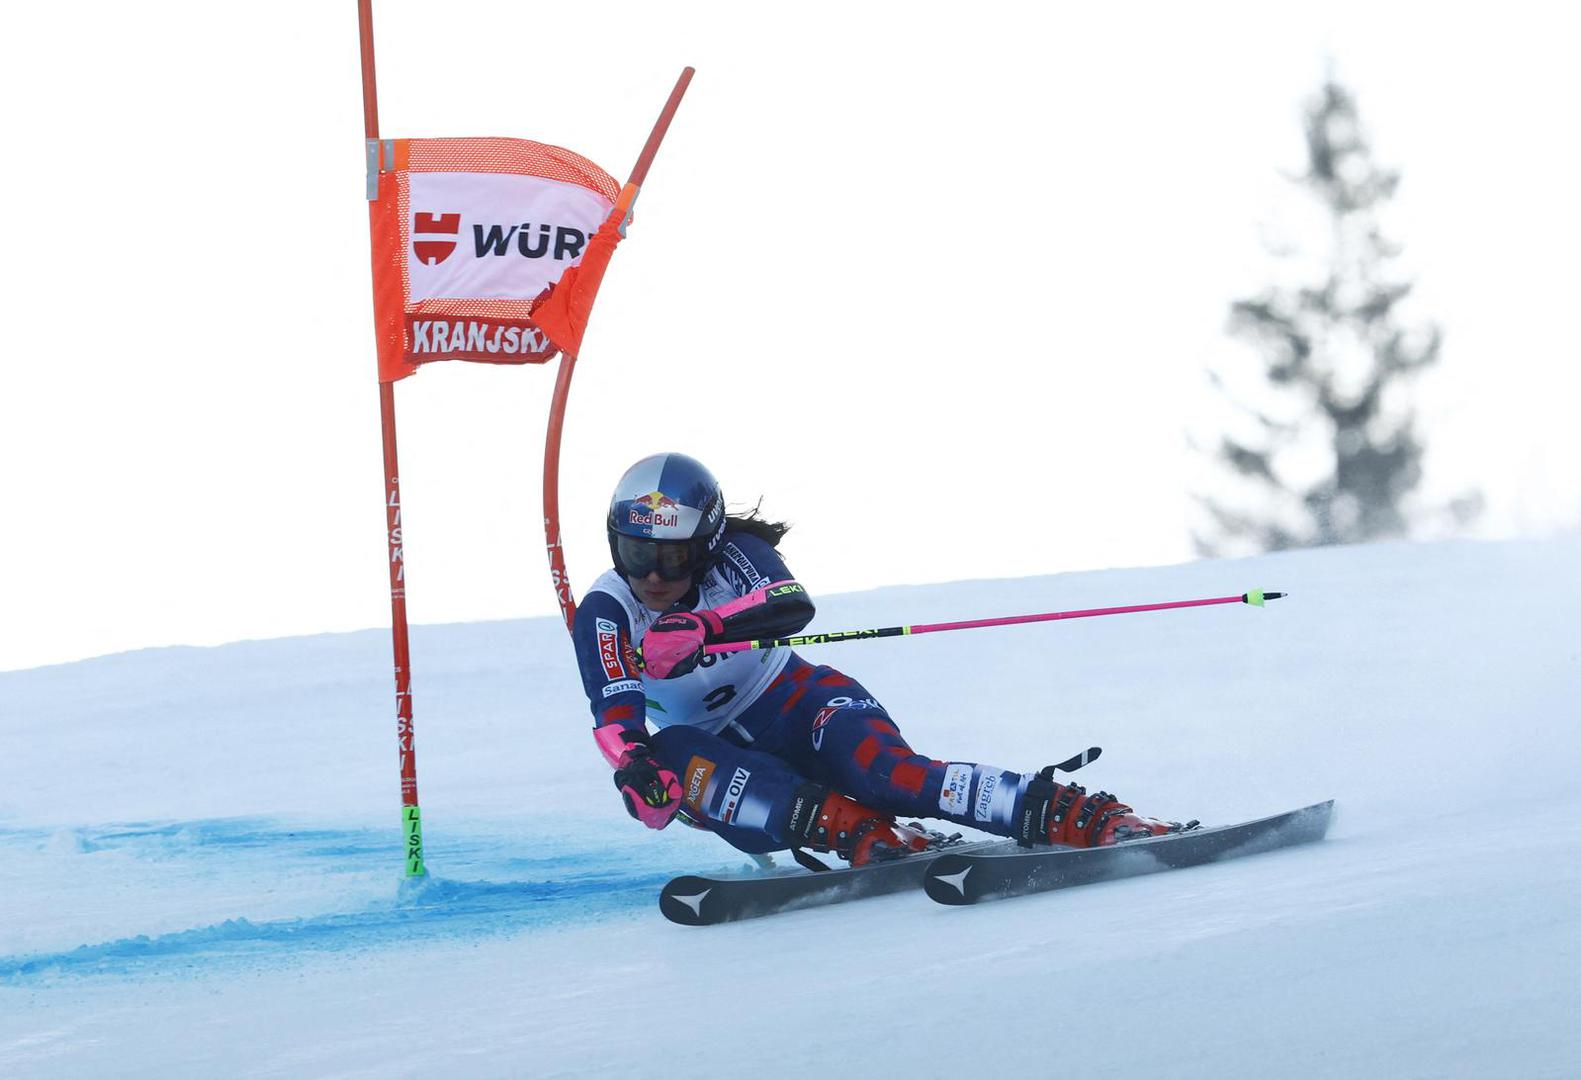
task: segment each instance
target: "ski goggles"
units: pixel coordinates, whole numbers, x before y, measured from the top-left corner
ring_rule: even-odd
[[[661,579],[672,582],[690,578],[707,562],[707,543],[700,540],[678,541],[659,541],[617,534],[615,546],[624,573],[633,578],[644,578],[656,571]]]

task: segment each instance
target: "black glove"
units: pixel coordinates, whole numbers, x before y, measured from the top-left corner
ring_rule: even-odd
[[[662,829],[669,824],[680,807],[682,790],[679,779],[674,772],[663,767],[654,759],[645,747],[637,746],[627,752],[614,774],[614,784],[620,791],[628,813],[652,829]]]

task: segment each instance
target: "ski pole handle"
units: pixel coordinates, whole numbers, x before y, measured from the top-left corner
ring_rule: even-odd
[[[704,652],[714,654],[780,647],[795,647],[884,637],[905,636],[936,632],[1061,620],[1181,608],[1240,603],[1262,607],[1266,601],[1283,598],[1287,593],[1257,590],[1241,594],[1213,598],[1023,615],[940,623],[830,632],[706,645]]]

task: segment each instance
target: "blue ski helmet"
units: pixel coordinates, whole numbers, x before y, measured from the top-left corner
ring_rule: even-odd
[[[701,582],[721,541],[725,527],[724,501],[718,482],[705,466],[691,457],[677,453],[662,453],[642,459],[624,472],[612,496],[607,522],[611,552],[615,567],[623,576],[641,578],[656,570],[667,582],[690,578],[694,583]]]

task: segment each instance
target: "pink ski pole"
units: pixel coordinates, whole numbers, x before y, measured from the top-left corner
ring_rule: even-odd
[[[962,621],[831,632],[707,645],[704,652],[714,654],[778,647],[794,647],[893,636],[907,636],[927,633],[1061,620],[1130,613],[1237,603],[1263,607],[1265,602],[1283,597],[1285,593],[1253,590],[1239,595],[1148,604],[1021,615]]]

